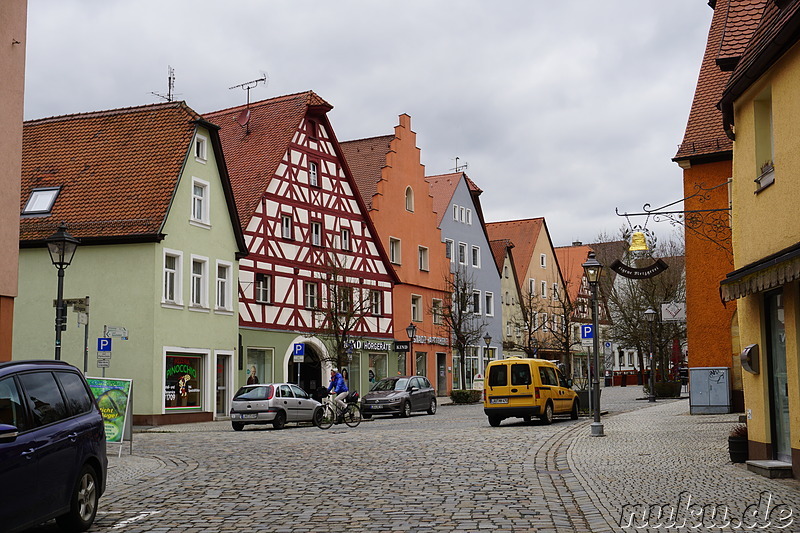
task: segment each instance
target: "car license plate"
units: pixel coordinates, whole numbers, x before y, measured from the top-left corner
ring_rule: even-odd
[[[508,404],[508,398],[490,398],[490,404]]]
[[[255,419],[257,418],[257,414],[255,413],[249,413],[245,414],[242,414],[242,418],[245,419]]]
[[[369,407],[372,409],[379,409],[382,407],[379,405],[370,405]]]

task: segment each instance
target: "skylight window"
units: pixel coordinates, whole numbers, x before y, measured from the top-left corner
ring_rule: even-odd
[[[60,190],[60,186],[53,188],[48,188],[34,189],[31,194],[22,214],[46,214],[50,212]]]

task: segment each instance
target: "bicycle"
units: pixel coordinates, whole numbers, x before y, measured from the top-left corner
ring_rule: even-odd
[[[351,393],[345,400],[347,406],[343,409],[333,402],[333,396],[326,396],[323,400],[323,404],[321,416],[317,417],[317,426],[321,429],[328,429],[333,425],[342,421],[350,427],[357,427],[360,423],[362,419],[361,411],[357,403],[358,393]]]

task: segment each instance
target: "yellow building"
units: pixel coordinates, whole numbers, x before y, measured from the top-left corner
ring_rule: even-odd
[[[741,347],[743,351],[743,383],[747,421],[751,470],[757,467],[751,460],[778,460],[785,469],[790,465],[795,477],[800,473],[800,326],[800,225],[796,200],[800,186],[800,49],[798,42],[800,25],[800,0],[780,1],[766,1],[756,29],[729,79],[720,102],[725,130],[734,141],[733,177],[731,190],[734,268],[721,283],[721,294],[725,301],[737,300]]]

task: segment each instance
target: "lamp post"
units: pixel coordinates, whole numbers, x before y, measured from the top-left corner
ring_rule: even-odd
[[[643,313],[648,324],[649,330],[649,359],[650,369],[648,402],[656,402],[654,387],[655,380],[654,361],[654,344],[653,325],[656,318],[657,312],[651,308],[649,308]]]
[[[52,263],[58,269],[58,277],[55,326],[55,360],[61,360],[61,333],[66,327],[66,313],[64,308],[63,295],[63,290],[64,270],[70,265],[77,247],[80,241],[68,233],[66,224],[62,222],[55,233],[46,239],[48,249]]]
[[[592,313],[593,335],[593,364],[594,370],[592,374],[594,422],[591,425],[591,436],[596,437],[604,436],[604,430],[603,425],[600,420],[600,400],[599,379],[598,375],[599,369],[599,361],[598,357],[599,347],[598,315],[597,286],[602,268],[602,264],[597,260],[593,251],[590,251],[586,262],[582,264],[584,270],[584,274],[590,286],[592,293]]]
[[[484,371],[485,373],[485,368],[488,361],[488,357],[489,347],[493,338],[491,336],[487,331],[483,338],[484,342],[485,342],[484,357]]]
[[[410,342],[409,348],[410,360],[410,375],[415,375],[414,368],[415,364],[413,347],[417,329],[413,322],[406,328],[406,332]]]

